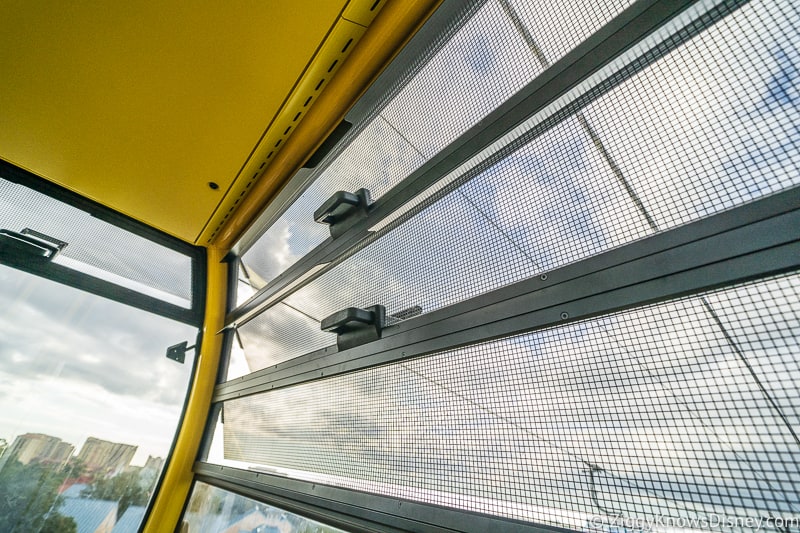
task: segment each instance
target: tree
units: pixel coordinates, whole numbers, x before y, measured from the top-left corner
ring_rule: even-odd
[[[98,499],[103,500],[116,501],[119,503],[118,512],[119,517],[132,505],[141,506],[146,506],[150,496],[150,490],[140,485],[138,472],[131,471],[129,472],[124,472],[113,477],[97,479],[81,493],[81,497]]]
[[[39,533],[77,533],[77,525],[73,518],[60,515],[61,514],[53,513],[45,520]]]
[[[58,489],[64,477],[59,466],[34,463],[25,465],[13,460],[5,464],[0,474],[0,531],[11,533],[23,533],[41,531],[48,521],[52,524],[68,524],[69,518],[59,522],[62,517],[56,512],[60,502],[58,495]],[[70,531],[66,525],[63,531]]]

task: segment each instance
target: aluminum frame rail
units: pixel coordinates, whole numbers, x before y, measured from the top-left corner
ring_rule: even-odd
[[[213,401],[220,402],[423,355],[593,317],[800,268],[800,186],[761,199],[629,244],[589,258],[423,315],[386,328],[381,339],[340,352],[333,346],[298,357],[217,386]]]
[[[198,462],[193,467],[198,480],[249,497],[259,499],[283,509],[342,528],[357,531],[422,531],[436,533],[471,531],[497,531],[527,533],[573,533],[569,530],[549,525],[535,525],[513,520],[373,494],[334,487],[312,482],[291,479],[283,476]]]

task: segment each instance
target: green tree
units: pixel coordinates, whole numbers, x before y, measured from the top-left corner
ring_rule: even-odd
[[[58,488],[64,479],[60,467],[34,463],[24,465],[16,461],[9,461],[0,472],[0,531],[7,533],[27,533],[41,530],[48,519],[52,519],[51,524],[58,520],[57,508],[60,503],[58,496]]]
[[[73,518],[63,516],[54,512],[45,520],[39,533],[77,533],[77,525]]]
[[[101,478],[94,481],[85,489],[81,492],[81,497],[113,501],[119,502],[118,513],[120,517],[130,505],[142,506],[146,505],[150,496],[150,489],[140,486],[138,472],[132,471],[122,473],[110,478]]]

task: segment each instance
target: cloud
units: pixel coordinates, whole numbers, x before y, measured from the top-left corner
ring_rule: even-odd
[[[0,309],[4,310],[0,319],[0,335],[3,339],[0,349],[0,366],[13,372],[17,380],[35,381],[46,376],[59,375],[62,379],[98,385],[111,393],[123,396],[134,396],[169,405],[181,404],[185,393],[189,366],[180,366],[164,358],[165,347],[185,339],[193,343],[196,329],[126,306],[25,274],[3,269],[2,275],[4,291],[0,294]]]

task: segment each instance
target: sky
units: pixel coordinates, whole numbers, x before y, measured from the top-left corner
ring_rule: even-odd
[[[192,351],[187,356],[187,361],[183,366],[165,358],[166,347],[184,340],[194,341],[197,329],[0,265],[0,437],[11,443],[15,436],[28,432],[40,432],[58,437],[76,446],[76,452],[88,436],[140,446],[133,462],[140,465],[151,455],[167,457],[182,408],[191,369]]]
[[[690,513],[693,498],[703,512],[745,508],[800,513],[800,496],[792,486],[800,451],[760,388],[765,388],[794,428],[800,420],[800,397],[787,376],[797,376],[798,277],[788,277],[681,301],[303,385],[229,402],[225,426],[226,457],[358,488],[524,518],[553,521],[580,520],[594,508],[586,460],[603,469],[596,482],[609,510],[616,499],[630,513]],[[476,165],[471,180],[365,246],[240,329],[247,362],[254,371],[333,344],[336,338],[319,331],[319,320],[343,307],[384,304],[389,314],[418,304],[428,312],[795,185],[800,184],[800,41],[796,29],[800,14],[791,2],[753,1],[556,124],[545,122],[557,106],[529,119],[513,135],[520,137],[541,124],[549,125],[496,163]],[[328,237],[327,229],[309,216],[333,191],[368,187],[378,198],[541,71],[497,2],[489,2],[396,97],[243,258],[267,282]],[[624,6],[601,13],[596,3],[532,2],[518,13],[552,64]],[[644,51],[644,45],[596,76],[595,85]],[[619,179],[622,175],[642,205],[638,207]],[[719,315],[722,326],[713,319],[706,304]],[[724,336],[735,335],[739,351]]]

